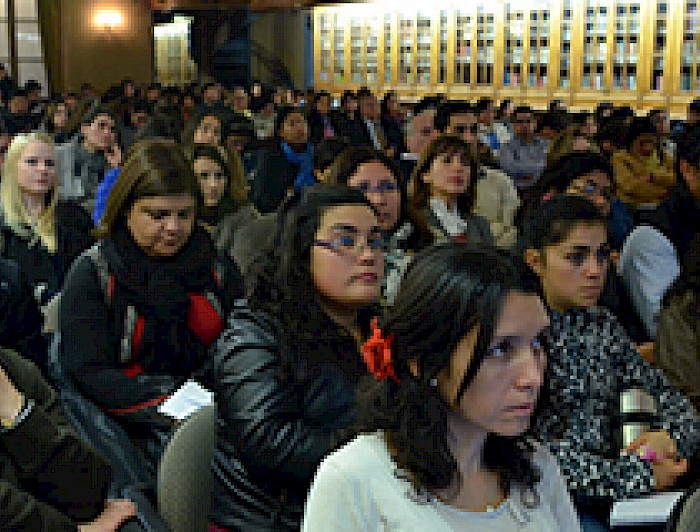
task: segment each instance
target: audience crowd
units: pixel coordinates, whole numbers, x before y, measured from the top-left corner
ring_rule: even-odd
[[[205,516],[210,532],[265,530],[461,530],[610,531],[609,511],[617,500],[690,487],[700,479],[700,276],[700,100],[690,103],[687,119],[673,125],[662,108],[637,117],[631,108],[602,104],[593,112],[572,112],[556,101],[544,112],[506,100],[451,101],[431,96],[409,105],[394,93],[295,91],[255,84],[225,88],[217,81],[183,87],[139,86],[129,79],[98,94],[90,85],[43,100],[38,82],[17,86],[0,65],[0,524],[2,530],[57,531],[147,530],[159,498],[159,465],[175,433],[188,425],[162,408],[190,380],[214,394],[214,442]],[[642,427],[631,438],[623,425],[622,398],[633,391],[653,406]]]

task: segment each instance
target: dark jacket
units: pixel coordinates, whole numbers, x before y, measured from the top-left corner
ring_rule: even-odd
[[[60,320],[62,359],[70,375],[87,397],[106,410],[119,414],[125,419],[140,419],[140,414],[149,418],[155,406],[193,374],[194,367],[204,367],[206,360],[178,360],[174,354],[201,351],[195,344],[200,341],[193,333],[175,337],[167,337],[159,322],[130,300],[130,296],[115,279],[112,299],[109,300],[95,261],[86,251],[75,263],[68,274],[62,296]],[[221,288],[213,283],[206,290],[217,298],[223,307],[219,312],[223,321],[234,299],[241,296],[241,279],[234,265],[227,260]],[[144,320],[139,342],[133,339],[138,333],[134,330],[133,336],[126,334],[129,309]],[[124,360],[126,354],[122,348],[122,341],[131,339],[130,360]],[[193,345],[189,348],[181,345],[173,346],[172,341],[185,341]],[[211,258],[212,269],[217,258],[214,254]],[[111,266],[107,265],[108,272],[113,272]]]
[[[27,418],[17,427],[0,435],[0,529],[10,531],[47,532],[77,531],[77,522],[90,522],[102,512],[109,485],[112,470],[106,462],[76,436],[61,412],[56,392],[45,382],[34,365],[11,351],[0,349],[0,364],[20,392],[36,402]]]
[[[38,306],[33,296],[29,282],[14,261],[0,258],[0,346],[11,348],[36,364],[45,372],[48,345],[41,333],[42,319]]]
[[[468,243],[473,244],[482,244],[495,246],[495,242],[491,232],[489,223],[486,219],[478,215],[472,213],[462,217],[467,223],[467,230],[463,240]],[[440,222],[440,221],[430,208],[426,208],[421,211],[425,218],[425,220],[433,233],[435,238],[435,242],[445,242],[453,240]]]
[[[668,198],[660,204],[656,211],[650,217],[648,223],[663,233],[673,244],[679,257],[685,254],[689,244],[700,226],[700,200],[692,195],[685,185],[678,184],[672,191]]]
[[[256,208],[260,213],[264,214],[274,211],[286,196],[289,189],[293,188],[294,182],[299,172],[299,166],[288,161],[281,148],[281,143],[278,141],[269,148],[263,148],[258,151],[257,157],[256,172],[252,183],[250,197]]]
[[[161,404],[188,379],[195,379],[208,389],[211,385],[211,360],[207,353],[209,346],[219,334],[234,298],[240,297],[241,280],[233,263],[215,255],[213,243],[204,229],[196,228],[196,233],[172,261],[152,261],[126,246],[123,261],[113,258],[110,247],[100,251],[109,261],[103,268],[88,251],[77,260],[69,273],[63,290],[59,320],[61,335],[61,360],[69,377],[78,390],[117,421],[145,455],[144,472],[155,474],[160,455],[171,434],[173,420],[158,411]],[[101,245],[111,245],[121,252],[114,234]],[[222,274],[214,271],[217,262],[224,266]],[[196,269],[188,270],[187,265],[202,262]],[[200,240],[208,242],[204,253],[200,247]],[[103,274],[105,267],[110,274],[107,283]],[[108,298],[109,286],[113,286],[112,297]]]
[[[381,121],[383,131],[385,135],[388,147],[393,149],[397,155],[406,152],[407,150],[402,124],[391,118],[386,118]]]
[[[61,289],[65,276],[74,260],[86,249],[91,246],[94,241],[90,233],[94,226],[87,212],[75,203],[67,201],[59,201],[56,207],[55,215],[57,246],[57,252],[53,255],[39,242],[32,242],[30,237],[18,234],[2,220],[0,220],[0,231],[2,231],[0,255],[14,260],[28,277],[35,295],[42,305]]]
[[[354,383],[366,372],[355,342],[349,335],[339,332],[337,340],[319,344],[318,348],[329,354],[322,364],[314,366],[303,382],[290,376],[281,368],[280,357],[281,325],[265,313],[251,310],[241,301],[230,316],[227,328],[213,349],[214,361],[215,394],[217,407],[217,444],[213,460],[213,489],[210,521],[223,527],[246,531],[299,530],[305,499],[317,466],[338,441],[340,432],[353,422]],[[344,370],[335,361],[347,359]],[[327,329],[337,327],[328,319]]]
[[[326,127],[324,123],[324,118],[319,112],[311,112],[308,117],[309,131],[309,139],[314,145],[324,138],[325,138],[325,131]],[[328,122],[332,130],[334,137],[339,137],[342,135],[339,127],[335,120],[334,115],[330,114],[327,117]]]

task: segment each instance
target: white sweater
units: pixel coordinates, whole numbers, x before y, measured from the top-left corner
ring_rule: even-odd
[[[379,434],[360,436],[324,460],[316,474],[308,499],[302,528],[304,532],[341,531],[446,532],[461,531],[575,532],[580,530],[577,515],[553,457],[541,447],[537,447],[532,459],[541,472],[541,480],[535,488],[540,500],[536,508],[528,508],[523,502],[520,489],[513,489],[508,499],[497,510],[481,513],[461,511],[434,500],[424,503],[410,497],[411,488],[408,482],[397,477],[397,467],[390,457],[385,443]]]

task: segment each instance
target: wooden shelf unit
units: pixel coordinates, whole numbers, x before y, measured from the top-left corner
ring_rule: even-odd
[[[337,93],[366,86],[380,94],[393,90],[404,100],[415,100],[427,95],[443,94],[450,98],[476,99],[486,95],[498,100],[507,98],[543,109],[552,99],[560,99],[572,109],[591,109],[603,101],[629,105],[639,113],[660,106],[676,117],[684,117],[688,102],[700,94],[700,0],[476,0],[472,2],[439,0],[431,4],[406,3],[406,9],[388,8],[387,2],[329,5],[314,8],[315,87]]]

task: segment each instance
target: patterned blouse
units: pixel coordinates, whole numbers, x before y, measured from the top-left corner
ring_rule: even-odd
[[[654,430],[665,430],[676,440],[679,453],[688,459],[700,442],[700,423],[690,402],[673,387],[662,371],[647,364],[638,353],[624,330],[610,313],[602,308],[572,309],[565,314],[550,309],[551,327],[549,335],[550,349],[546,381],[541,393],[549,395],[550,409],[534,423],[533,433],[542,439],[552,454],[558,459],[561,471],[575,500],[583,503],[643,495],[653,491],[654,481],[651,463],[642,460],[634,453],[618,454],[615,417],[620,392],[633,388],[643,389],[658,400],[660,420]]]

